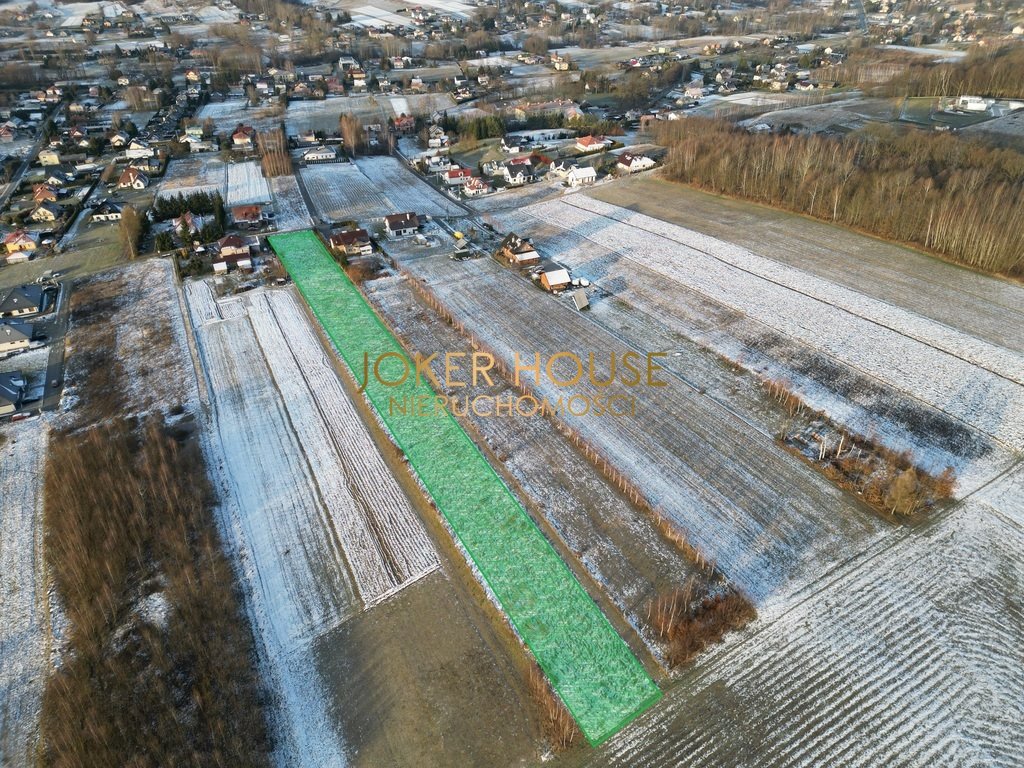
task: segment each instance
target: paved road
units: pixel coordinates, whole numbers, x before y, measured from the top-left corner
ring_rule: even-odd
[[[70,278],[59,282],[55,310],[46,320],[36,323],[49,338],[49,350],[43,394],[39,407],[44,410],[56,410],[59,405],[63,384],[65,346],[70,310],[69,296],[71,284]],[[57,386],[52,385],[56,380]]]
[[[35,160],[45,141],[45,134],[40,130],[39,135],[30,152],[26,153],[22,162],[15,174],[12,176],[12,180],[7,189],[4,193],[0,194],[0,209],[5,208],[9,199],[14,192],[20,185],[21,180],[28,169],[31,163]],[[59,108],[52,116],[55,118],[59,113]]]

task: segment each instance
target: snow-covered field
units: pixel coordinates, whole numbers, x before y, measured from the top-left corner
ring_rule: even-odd
[[[718,352],[772,378],[789,380],[812,405],[865,434],[878,433],[898,449],[909,448],[933,466],[954,465],[961,476],[962,492],[983,482],[1001,463],[996,459],[1024,443],[1024,356],[921,315],[714,238],[581,195],[569,195],[560,200],[544,202],[502,217],[503,226],[525,233],[544,228],[538,244],[543,253],[615,292],[690,336],[701,339]],[[976,433],[976,440],[993,442],[990,448],[961,455],[938,439],[931,445],[919,436],[901,434],[885,423],[887,408],[869,391],[872,387],[896,392],[933,420],[944,418],[957,430]],[[724,320],[713,328],[694,328],[697,312],[688,309],[696,300],[715,307]],[[841,377],[834,370],[847,370],[869,382],[850,394],[851,403],[835,385]],[[829,362],[816,364],[824,373],[808,370],[803,361],[812,357]],[[987,453],[992,467],[970,462]],[[799,357],[783,354],[788,346],[800,350]]]
[[[281,116],[276,106],[270,107],[266,106],[250,107],[246,98],[230,98],[222,102],[210,102],[202,106],[197,114],[197,119],[201,122],[212,118],[217,132],[232,132],[239,123],[249,125],[260,131],[271,130],[278,127],[281,121]]]
[[[47,440],[46,426],[41,419],[4,426],[0,431],[0,500],[0,766],[34,765],[41,700],[49,663],[49,618],[47,588],[44,577],[42,527],[43,495],[43,477]]]
[[[265,204],[271,202],[271,194],[266,180],[263,175],[259,162],[251,162],[235,163],[226,165],[226,185],[225,204],[229,207],[252,204]]]
[[[755,624],[743,637],[704,657],[662,703],[613,739],[593,759],[594,765],[648,766],[733,765],[740,754],[749,765],[845,765],[850,766],[1019,765],[1024,737],[1024,615],[1019,597],[1024,589],[1024,534],[1004,504],[1007,498],[1020,510],[1022,481],[1019,469],[971,497],[950,514],[921,530],[909,531],[884,547],[874,548],[823,581],[820,588],[775,622]]]
[[[388,25],[399,27],[407,27],[411,28],[415,26],[414,22],[407,16],[403,16],[371,5],[363,5],[351,9],[352,23],[368,28],[373,27],[382,27]]]
[[[299,171],[312,202],[321,217],[334,220],[355,220],[361,222],[399,212],[375,185],[353,163],[333,163],[307,166]]]
[[[225,163],[215,157],[202,154],[171,160],[157,193],[157,197],[172,197],[179,194],[186,195],[196,192],[220,192],[223,196],[226,179]]]
[[[408,211],[434,216],[448,216],[460,214],[463,210],[418,178],[393,157],[364,157],[353,163],[338,163],[311,165],[299,170],[302,180],[319,216],[333,220],[355,220],[364,224],[390,214]]]
[[[458,215],[463,212],[461,208],[444,195],[420,180],[396,158],[389,156],[369,156],[357,159],[356,164],[360,170],[382,193],[392,203],[394,211],[412,211],[433,216],[449,216]]]
[[[635,415],[627,418],[567,417],[570,423],[639,486],[651,504],[675,522],[680,531],[740,589],[753,599],[763,615],[784,609],[794,591],[817,578],[825,568],[892,534],[892,527],[795,458],[780,450],[770,432],[760,429],[730,405],[709,397],[679,374],[666,375],[667,387],[631,387],[618,383],[600,389],[585,379],[573,387],[555,387],[544,376],[537,392],[553,400],[576,393],[592,397],[620,394],[636,399]],[[577,311],[489,259],[455,262],[443,255],[404,260],[401,265],[430,285],[455,316],[511,367],[515,354],[547,357],[564,350],[595,354],[600,372],[606,371],[608,355],[651,350],[630,344]]]
[[[258,292],[212,302],[207,282],[190,282],[186,289],[217,414],[218,430],[237,494],[250,495],[242,506],[251,521],[260,525],[257,565],[266,561],[261,583],[274,579],[274,627],[281,643],[294,643],[333,627],[361,605],[373,604],[437,567],[436,555],[411,507],[374,446],[311,327],[289,292]],[[270,492],[259,478],[273,478],[281,486]]]
[[[275,223],[279,231],[309,228],[312,224],[311,217],[294,176],[278,176],[269,180],[276,216]]]
[[[184,287],[215,415],[206,448],[221,498],[223,526],[249,595],[251,613],[264,648],[267,673],[282,694],[285,737],[289,742],[284,763],[330,766],[344,764],[344,749],[336,733],[336,716],[307,649],[317,640],[349,618],[437,568],[437,556],[413,510],[373,444],[308,321],[289,292],[256,292],[215,301],[209,283],[192,281]]]
[[[157,193],[157,197],[170,197],[176,195],[186,195],[197,192],[220,193],[226,206],[270,203],[272,196],[267,181],[263,176],[259,162],[225,163],[215,158],[204,155],[197,155],[172,160]]]

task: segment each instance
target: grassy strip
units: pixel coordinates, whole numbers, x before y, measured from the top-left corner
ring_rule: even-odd
[[[431,388],[411,377],[401,385],[389,387],[371,377],[365,392],[520,635],[590,743],[595,745],[610,737],[660,697],[660,691],[607,620],[465,432],[447,412],[425,417],[391,410],[391,398],[434,398]],[[409,358],[312,231],[272,236],[270,242],[354,375],[361,383],[364,353],[372,362],[382,355],[392,355],[381,368],[385,379],[394,380]]]

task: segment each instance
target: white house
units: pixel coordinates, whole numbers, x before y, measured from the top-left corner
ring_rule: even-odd
[[[321,145],[305,149],[301,154],[301,158],[306,164],[327,163],[335,162],[339,159],[336,147]]]
[[[397,237],[406,236],[414,234],[419,227],[419,222],[416,213],[408,213],[394,214],[385,217],[385,227],[387,232],[390,236]]]
[[[592,167],[577,167],[570,170],[567,176],[567,181],[571,187],[577,187],[595,184],[597,177],[597,171]]]
[[[490,184],[485,179],[474,177],[467,180],[463,186],[464,194],[468,197],[473,197],[485,195],[492,191]]]
[[[453,168],[443,173],[443,178],[445,185],[449,187],[465,185],[467,181],[472,178],[472,170],[465,168]]]
[[[634,173],[650,169],[655,166],[655,161],[647,156],[628,153],[624,153],[618,158],[617,167],[621,172]]]
[[[91,216],[91,220],[101,222],[119,221],[122,217],[122,209],[120,205],[110,201],[105,201],[96,207],[93,211]]]
[[[128,167],[122,173],[117,184],[118,188],[130,188],[138,190],[145,189],[149,184],[149,178],[140,170],[133,167]]]
[[[153,150],[147,142],[138,138],[133,138],[124,151],[125,157],[130,160],[135,159],[150,158],[153,154]]]

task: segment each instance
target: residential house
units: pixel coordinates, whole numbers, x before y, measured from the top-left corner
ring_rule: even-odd
[[[109,143],[113,148],[120,149],[127,147],[131,139],[128,134],[123,131],[118,131],[109,137]]]
[[[372,251],[372,244],[366,229],[356,229],[347,231],[333,232],[329,238],[329,245],[334,252],[340,255],[356,256],[361,255],[370,255]]]
[[[32,337],[32,325],[25,323],[0,323],[0,354],[5,354],[26,349],[30,346]]]
[[[59,165],[61,162],[60,152],[55,148],[45,148],[39,152],[37,158],[41,166],[52,166]]]
[[[475,197],[488,194],[492,191],[492,187],[485,179],[477,177],[473,177],[465,181],[463,188],[464,194],[468,197]]]
[[[252,151],[255,147],[255,141],[256,133],[255,129],[250,126],[246,126],[239,124],[231,135],[232,146],[234,150],[243,151]]]
[[[212,265],[215,273],[224,274],[233,266],[242,270],[252,270],[251,248],[249,242],[237,235],[229,235],[217,241],[217,254],[214,258]]]
[[[54,187],[62,187],[74,181],[77,175],[72,167],[65,165],[61,165],[50,171],[44,182]]]
[[[440,126],[433,125],[428,128],[428,148],[441,148],[449,145],[449,138],[445,132]]]
[[[127,167],[122,173],[119,178],[117,186],[122,189],[129,188],[138,190],[145,189],[149,184],[149,178],[140,170],[133,167]]]
[[[337,162],[340,158],[336,146],[319,145],[317,146],[308,148],[301,153],[300,157],[303,162],[307,164],[330,163]]]
[[[419,227],[418,217],[415,213],[409,212],[385,216],[385,228],[388,234],[393,237],[398,237],[411,235],[415,233]]]
[[[656,164],[654,160],[644,155],[629,153],[623,153],[619,158],[617,162],[617,170],[628,173],[635,173],[653,168]]]
[[[58,198],[57,190],[52,185],[45,184],[38,184],[33,187],[33,201],[37,203],[48,202],[56,202]]]
[[[578,167],[578,165],[575,161],[567,159],[555,160],[550,166],[549,171],[559,178],[567,178],[570,172],[574,169]]]
[[[415,117],[411,115],[406,115],[404,113],[394,119],[394,128],[397,133],[402,134],[410,134],[415,132],[416,126],[416,121]]]
[[[570,187],[576,187],[592,185],[597,181],[597,173],[595,168],[591,167],[575,167],[568,172],[567,180]]]
[[[202,218],[193,214],[188,210],[172,220],[172,230],[184,236],[188,236],[196,233],[200,231],[203,225]]]
[[[500,147],[501,151],[507,154],[517,154],[528,149],[529,143],[524,137],[504,136],[500,142]]]
[[[3,238],[4,249],[8,252],[7,262],[10,263],[10,254],[29,254],[36,250],[39,246],[34,235],[24,229],[16,229]],[[25,259],[14,259],[17,261],[22,261]]]
[[[612,141],[604,137],[594,136],[584,136],[577,139],[575,147],[579,152],[593,152],[605,149],[612,144]]]
[[[0,416],[9,415],[16,412],[22,407],[27,386],[26,378],[19,370],[10,372],[0,373]]]
[[[428,173],[442,173],[451,169],[456,166],[450,159],[448,155],[433,155],[426,158],[426,169]]]
[[[158,174],[162,168],[162,163],[159,157],[153,155],[145,158],[135,159],[130,161],[129,166],[138,169],[147,174]]]
[[[7,143],[13,142],[16,137],[16,130],[6,123],[0,126],[0,142]]]
[[[541,257],[527,238],[520,237],[514,233],[509,233],[502,241],[495,255],[498,259],[506,261],[509,265],[523,266],[538,263]]]
[[[235,206],[230,209],[230,214],[231,222],[237,226],[243,226],[251,228],[255,228],[261,226],[264,220],[264,217],[261,205],[257,204]]]
[[[535,181],[536,173],[535,161],[533,157],[521,157],[511,159],[504,164],[502,174],[508,186],[516,187]]]
[[[34,209],[30,215],[31,220],[38,223],[48,223],[55,222],[61,219],[63,215],[63,210],[60,206],[50,202],[42,202]]]
[[[91,217],[91,221],[105,222],[120,221],[122,217],[122,207],[118,204],[111,201],[104,201],[94,208]]]
[[[130,141],[125,150],[125,157],[130,160],[145,158],[150,158],[153,154],[153,148],[144,140],[139,138],[135,138]]]
[[[472,178],[472,170],[465,168],[454,168],[445,172],[442,177],[446,186],[448,187],[463,186],[468,180]]]
[[[316,145],[318,142],[315,132],[310,128],[299,133],[297,138],[298,144],[309,145]]]
[[[44,292],[42,287],[36,284],[23,284],[0,293],[0,318],[21,317],[37,314],[41,311],[43,304]]]
[[[206,138],[200,128],[198,135],[187,132],[194,126],[189,126],[185,134],[179,138],[179,142],[188,145],[190,153],[214,152],[219,150],[219,144],[215,138]]]

